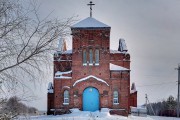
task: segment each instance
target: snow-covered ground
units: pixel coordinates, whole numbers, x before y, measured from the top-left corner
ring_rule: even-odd
[[[109,110],[105,110],[107,109],[101,111],[101,112],[98,111],[94,112],[84,111],[80,111],[77,109],[73,109],[71,114],[57,115],[56,116],[52,115],[36,116],[32,116],[28,118],[19,118],[19,120],[23,120],[27,119],[34,120],[180,120],[180,118],[170,117],[166,117],[152,116],[144,117],[130,116],[126,117],[117,115],[110,115],[108,111]]]

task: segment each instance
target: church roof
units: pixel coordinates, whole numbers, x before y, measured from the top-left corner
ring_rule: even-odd
[[[124,67],[120,66],[110,63],[109,66],[110,64],[110,70],[113,71],[128,71],[130,70]]]
[[[109,28],[111,27],[107,25],[91,17],[89,17],[77,23],[70,28]]]

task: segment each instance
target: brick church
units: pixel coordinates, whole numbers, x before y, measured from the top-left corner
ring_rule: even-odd
[[[48,86],[47,103],[47,113],[51,114],[55,112],[60,112],[68,110],[72,108],[78,108],[83,111],[92,111],[101,110],[101,108],[109,108],[111,114],[127,115],[130,110],[130,106],[137,106],[137,93],[134,82],[130,89],[130,56],[124,39],[119,39],[119,43],[117,43],[117,47],[114,51],[110,49],[110,35],[111,27],[93,18],[91,13],[90,17],[89,17],[77,23],[71,27],[72,39],[72,50],[66,50],[66,45],[65,40],[61,39],[59,44],[59,48],[54,54],[54,73],[53,82],[50,82]]]

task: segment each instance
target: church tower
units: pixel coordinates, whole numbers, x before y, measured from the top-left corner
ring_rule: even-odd
[[[76,73],[72,75],[76,75],[76,79],[79,79],[83,73],[84,77],[85,76],[93,75],[99,77],[103,76],[104,78],[108,78],[109,76],[109,65],[104,63],[110,62],[109,61],[110,55],[109,56],[110,50],[109,51],[110,45],[110,30],[111,28],[107,25],[103,23],[98,21],[95,19],[91,17],[89,17],[83,20],[71,27],[73,38],[73,48],[72,59],[74,59],[72,63],[73,68],[75,68],[72,70],[77,72],[78,73],[82,73],[78,77]],[[100,72],[103,71],[105,72]]]

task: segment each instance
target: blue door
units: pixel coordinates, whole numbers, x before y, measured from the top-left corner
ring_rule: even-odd
[[[83,93],[83,111],[93,111],[91,112],[98,110],[99,110],[99,92],[96,88],[90,87],[89,87],[85,89]]]

